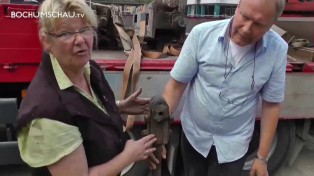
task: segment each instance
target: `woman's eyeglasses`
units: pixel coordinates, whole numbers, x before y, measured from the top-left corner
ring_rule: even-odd
[[[82,28],[79,31],[75,32],[68,32],[68,31],[57,33],[45,32],[49,35],[58,39],[66,42],[75,40],[74,39],[76,34],[80,34],[84,39],[88,39],[93,38],[95,31],[95,27],[91,26],[86,27]]]

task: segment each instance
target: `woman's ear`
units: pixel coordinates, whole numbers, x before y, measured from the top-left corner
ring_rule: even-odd
[[[51,45],[49,39],[45,36],[43,36],[41,41],[42,41],[43,48],[46,52],[50,53],[51,51]]]
[[[39,34],[39,39],[43,47],[44,51],[48,52],[49,54],[51,51],[51,43],[49,42],[51,42],[47,36],[45,35]]]

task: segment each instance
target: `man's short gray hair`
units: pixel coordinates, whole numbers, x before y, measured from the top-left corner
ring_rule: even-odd
[[[276,19],[281,16],[284,10],[286,2],[286,0],[276,0],[276,6],[277,10],[276,8],[277,15],[276,13]]]
[[[276,5],[276,19],[281,16],[284,10],[286,2],[286,0],[265,0],[262,2],[271,1],[275,1]],[[239,5],[241,4],[241,0],[239,0],[238,6]]]

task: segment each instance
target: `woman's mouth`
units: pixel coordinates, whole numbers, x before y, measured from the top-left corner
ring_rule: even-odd
[[[74,53],[78,55],[86,54],[87,50],[80,50],[76,52]]]

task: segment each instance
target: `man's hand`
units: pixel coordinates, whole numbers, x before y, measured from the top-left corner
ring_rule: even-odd
[[[267,165],[267,163],[263,161],[256,159],[254,161],[250,172],[250,176],[268,176]]]
[[[150,164],[149,168],[152,170],[156,169],[158,164],[160,164],[160,162],[157,158],[154,153],[152,153],[148,155],[149,164]],[[164,145],[162,145],[162,151],[161,155],[162,159],[166,159],[166,150]]]
[[[134,115],[147,114],[149,109],[149,106],[150,98],[139,98],[139,96],[142,92],[142,88],[139,88],[139,89],[127,98],[124,100],[120,101],[120,102],[118,105],[119,108],[121,113],[124,114]]]

